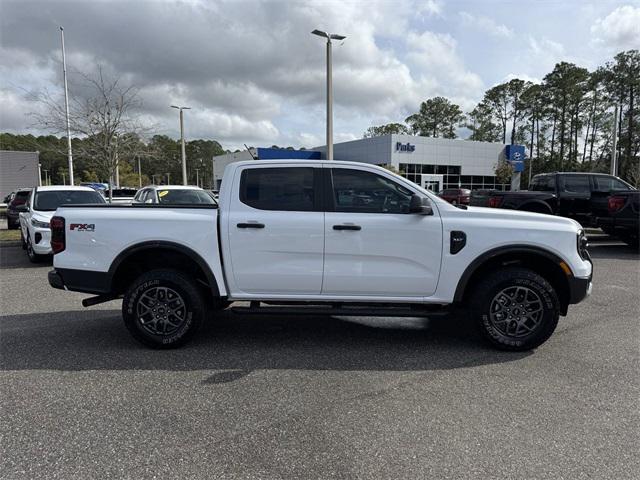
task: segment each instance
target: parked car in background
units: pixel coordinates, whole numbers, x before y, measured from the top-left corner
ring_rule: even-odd
[[[12,192],[12,197],[7,206],[7,217],[8,229],[18,229],[20,225],[19,218],[20,211],[20,207],[24,205],[30,193],[31,189],[19,189],[15,192]]]
[[[607,199],[607,212],[597,217],[596,224],[606,233],[619,238],[633,248],[639,248],[640,223],[640,191],[621,191],[613,192]]]
[[[89,187],[73,186],[46,186],[42,187],[35,187],[27,192],[28,196],[25,203],[20,206],[20,214],[19,219],[21,231],[21,238],[23,246],[26,250],[30,261],[37,263],[43,257],[52,253],[50,242],[50,220],[58,207],[66,205],[83,204],[104,204],[105,200],[99,193]],[[77,224],[75,228],[88,230],[89,226],[85,224]]]
[[[111,193],[111,203],[124,204],[131,204],[138,191],[136,188],[124,187],[119,188],[114,188]],[[109,199],[109,190],[107,189],[102,192],[108,202]]]
[[[563,172],[557,173],[540,174],[533,177],[529,190],[519,191],[489,191],[486,205],[479,204],[480,199],[472,197],[471,206],[486,206],[496,208],[527,211],[561,216],[575,219],[584,226],[595,226],[596,213],[602,204],[606,205],[607,197],[614,191],[631,191],[636,189],[617,177],[605,174]]]
[[[458,188],[456,189],[445,189],[438,193],[438,196],[443,199],[454,205],[469,205],[470,202],[471,190],[467,189]]]
[[[201,323],[234,300],[249,302],[247,306],[233,306],[233,311],[245,314],[278,314],[410,317],[443,314],[448,306],[467,305],[477,325],[491,344],[505,350],[529,350],[545,342],[556,328],[560,315],[566,315],[570,304],[581,302],[591,291],[592,266],[583,229],[573,220],[545,215],[490,209],[459,209],[407,179],[374,165],[352,162],[309,160],[268,160],[231,163],[226,167],[218,205],[180,205],[161,202],[174,195],[193,194],[213,202],[209,194],[194,187],[157,187],[142,189],[159,197],[159,206],[72,206],[59,209],[51,221],[55,256],[48,282],[56,288],[97,294],[82,303],[87,306],[123,297],[122,313],[126,327],[138,341],[155,348],[177,347],[192,338]],[[90,221],[96,232],[79,232],[72,226]]]
[[[133,199],[132,204],[136,205],[143,204],[183,205],[199,204],[215,205],[216,202],[213,196],[200,187],[193,186],[173,185],[154,185],[141,188]]]

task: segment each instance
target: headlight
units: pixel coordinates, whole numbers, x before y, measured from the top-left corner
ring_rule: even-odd
[[[584,232],[584,230],[580,230],[578,234],[577,241],[577,249],[579,254],[582,259],[586,260],[590,259],[588,251],[588,240]]]
[[[50,226],[51,225],[47,222],[42,222],[33,218],[31,219],[31,223],[34,227],[43,228],[49,228]]]

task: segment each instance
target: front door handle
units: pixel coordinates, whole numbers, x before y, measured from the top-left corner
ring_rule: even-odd
[[[346,230],[357,231],[361,230],[362,227],[358,225],[346,225],[342,224],[344,225],[334,225],[333,228],[335,230]]]
[[[250,228],[261,229],[265,227],[265,225],[261,223],[257,223],[254,222],[250,223],[239,223],[237,224],[237,228]]]

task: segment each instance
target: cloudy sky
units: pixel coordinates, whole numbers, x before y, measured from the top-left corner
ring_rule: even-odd
[[[0,131],[37,133],[27,113],[39,109],[27,93],[45,89],[56,94],[62,83],[59,25],[64,25],[71,96],[80,72],[93,72],[98,65],[138,87],[145,118],[162,133],[178,137],[178,114],[168,106],[177,103],[193,107],[186,115],[186,135],[190,138],[218,139],[226,149],[247,145],[314,146],[324,143],[325,48],[321,38],[309,34],[314,28],[347,35],[345,42],[334,44],[334,136],[336,141],[358,138],[369,125],[403,120],[425,99],[439,94],[471,110],[486,88],[513,77],[539,81],[561,59],[592,69],[604,63],[620,50],[640,47],[640,0],[474,0],[302,1],[184,0],[108,1],[0,0]]]

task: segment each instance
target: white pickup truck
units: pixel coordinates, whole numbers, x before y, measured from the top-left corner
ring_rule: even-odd
[[[218,205],[113,205],[63,206],[51,221],[54,268],[49,274],[49,283],[56,288],[97,294],[83,301],[85,306],[123,297],[122,315],[126,326],[135,338],[150,347],[167,348],[183,344],[193,336],[204,319],[234,301],[251,302],[232,309],[243,313],[322,314],[345,316],[429,316],[442,314],[457,305],[467,306],[484,337],[496,347],[509,350],[533,349],[547,340],[570,305],[581,301],[591,292],[592,266],[584,233],[576,221],[554,216],[507,210],[455,207],[411,182],[380,167],[355,162],[270,160],[233,163],[225,171]]]

